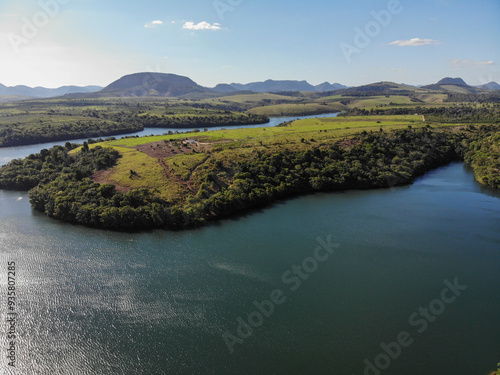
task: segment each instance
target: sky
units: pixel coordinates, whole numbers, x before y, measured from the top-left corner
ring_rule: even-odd
[[[65,85],[107,85],[124,75],[139,72],[162,72],[188,76],[200,85],[212,87],[220,83],[246,83],[270,79],[281,80],[306,80],[310,83],[336,82],[352,86],[384,81],[421,85],[433,83],[445,77],[462,77],[469,85],[479,85],[494,81],[500,82],[500,0],[307,0],[133,0],[0,0],[0,83],[7,86],[22,85],[54,88]]]

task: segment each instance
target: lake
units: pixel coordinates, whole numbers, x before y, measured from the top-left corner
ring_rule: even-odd
[[[202,228],[182,232],[156,231],[136,234],[108,232],[61,223],[31,210],[26,193],[0,191],[1,297],[2,328],[0,365],[5,374],[338,374],[393,374],[420,375],[485,374],[494,369],[499,359],[500,315],[500,196],[476,183],[472,174],[462,163],[454,163],[427,173],[410,186],[387,189],[315,194],[297,198]],[[16,262],[16,372],[7,369],[7,262]]]

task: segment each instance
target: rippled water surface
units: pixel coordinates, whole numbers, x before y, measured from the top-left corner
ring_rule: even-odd
[[[64,224],[32,211],[25,193],[0,191],[0,273],[2,322],[6,320],[7,261],[16,262],[17,312],[17,372],[7,369],[5,325],[0,329],[2,351],[0,365],[5,374],[363,374],[367,361],[373,363],[382,350],[380,344],[394,342],[402,331],[409,334],[413,342],[392,359],[382,374],[484,374],[493,369],[499,359],[500,315],[500,196],[479,186],[462,164],[457,163],[431,172],[411,186],[392,189],[311,195],[294,199],[201,229],[181,232],[157,231],[137,234],[107,232]],[[468,287],[434,319],[421,334],[410,320],[411,315],[440,297],[446,281],[456,280]],[[250,335],[234,344],[232,354],[222,336],[229,333],[237,337],[238,318],[246,319],[258,308],[252,303],[270,299],[273,290],[281,290],[283,299]],[[319,239],[329,240],[340,245],[325,262],[311,263]],[[306,260],[308,269],[299,285],[282,280],[284,274]]]

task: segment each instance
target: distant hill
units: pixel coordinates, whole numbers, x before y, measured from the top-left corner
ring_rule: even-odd
[[[99,95],[136,97],[151,96],[174,97],[189,94],[196,92],[201,93],[210,92],[210,89],[202,87],[187,77],[172,74],[158,73],[138,73],[127,75],[119,79],[107,86],[98,93]]]
[[[499,84],[496,82],[489,82],[489,83],[484,85],[478,86],[477,87],[481,89],[492,90],[500,90],[500,84]]]
[[[468,86],[462,78],[456,78],[446,77],[437,82],[437,85],[451,85]]]
[[[470,86],[461,78],[455,78],[447,77],[442,79],[435,84],[427,85],[421,88],[432,90],[443,91],[449,93],[461,93],[463,94],[484,92],[485,90],[481,88]]]
[[[337,83],[331,84],[327,82],[322,83],[322,84],[315,86],[316,91],[318,92],[333,91],[341,89],[347,88],[347,86]]]
[[[316,86],[311,85],[307,81],[283,80],[267,80],[263,82],[254,82],[246,84],[233,83],[229,85],[239,91],[268,92],[279,92],[302,91],[314,92],[331,91],[348,87],[337,83],[333,84],[326,82]]]
[[[34,88],[22,85],[10,87],[0,84],[0,101],[10,101],[32,99],[37,99],[48,98],[77,93],[90,93],[97,92],[103,88],[99,86],[87,86],[83,87],[77,86],[64,86],[53,89],[41,87],[34,87]]]
[[[228,84],[218,84],[218,85],[211,89],[213,91],[217,93],[225,94],[229,93],[233,93],[239,91],[239,90],[235,88]]]
[[[424,91],[418,87],[390,82],[382,81],[384,82],[379,82],[361,86],[342,89],[335,91],[335,94],[344,95],[362,96],[383,95],[394,95],[401,94],[405,95],[409,94],[413,92],[420,92]]]
[[[304,81],[292,81],[288,80],[280,81],[271,80],[267,80],[264,82],[257,82],[249,83],[244,85],[242,84],[232,83],[230,86],[240,91],[267,92],[273,92],[296,91],[315,91],[315,87]]]

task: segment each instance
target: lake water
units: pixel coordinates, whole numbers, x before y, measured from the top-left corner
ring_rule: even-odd
[[[0,366],[3,374],[131,374],[372,374],[439,375],[486,374],[500,361],[500,278],[500,196],[475,183],[472,173],[459,162],[429,172],[411,186],[379,190],[307,195],[200,229],[178,232],[158,231],[136,234],[107,232],[61,223],[31,210],[25,193],[0,191],[0,307],[2,326],[0,333]],[[16,264],[16,358],[17,370],[12,372],[7,365],[7,261]],[[254,324],[251,335],[242,327],[238,337],[238,317]],[[233,335],[238,341],[230,341],[232,354],[222,335]],[[385,344],[391,358],[380,345]]]

